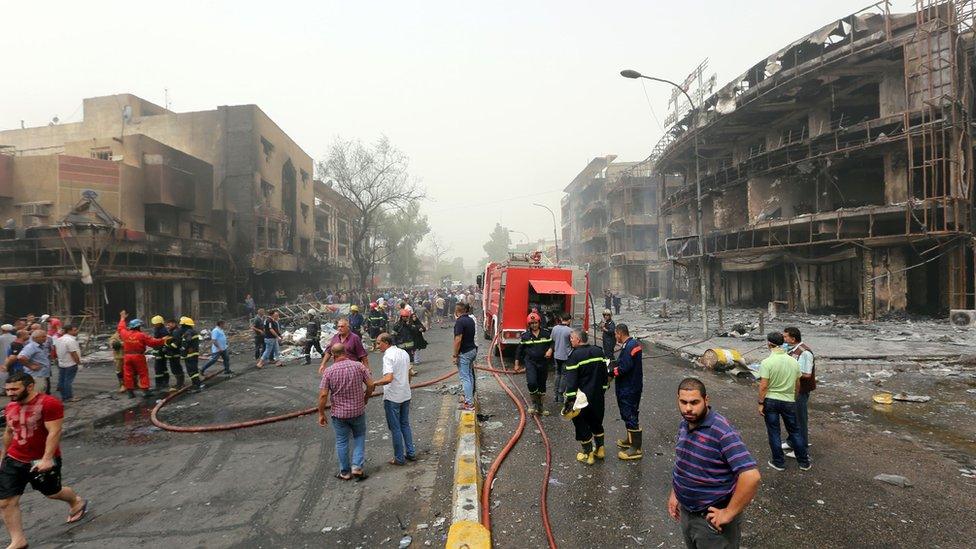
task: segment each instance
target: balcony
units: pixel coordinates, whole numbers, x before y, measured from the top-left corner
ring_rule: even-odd
[[[580,236],[580,242],[587,242],[600,238],[606,239],[606,235],[605,230],[601,227],[593,227],[588,229],[581,231]]]
[[[628,215],[619,216],[610,220],[609,225],[610,229],[618,229],[627,226],[639,226],[658,225],[657,214],[630,214]]]
[[[191,211],[195,209],[195,193],[193,175],[187,172],[164,163],[147,163],[143,165],[144,193],[144,204],[158,204],[170,206],[184,210]]]
[[[656,252],[648,251],[623,251],[611,254],[611,264],[615,266],[626,265],[648,265],[658,260],[658,256]]]
[[[254,252],[251,256],[251,266],[258,274],[269,271],[294,271],[298,270],[298,256],[286,252],[282,250],[267,249]]]
[[[595,212],[605,211],[607,207],[607,204],[605,200],[600,199],[598,200],[592,201],[585,205],[581,210],[580,217],[585,217]]]

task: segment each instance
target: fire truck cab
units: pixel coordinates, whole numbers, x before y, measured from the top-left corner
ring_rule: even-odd
[[[484,336],[491,341],[497,334],[501,348],[518,343],[520,335],[527,327],[526,318],[535,309],[542,318],[544,326],[550,328],[557,323],[559,316],[566,312],[573,313],[572,325],[588,331],[590,320],[588,277],[585,270],[571,266],[543,266],[541,252],[529,254],[511,253],[509,259],[503,263],[491,262],[486,266],[483,279]]]

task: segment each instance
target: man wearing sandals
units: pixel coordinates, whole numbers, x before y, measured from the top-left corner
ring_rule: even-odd
[[[3,454],[0,463],[0,509],[5,526],[11,537],[10,548],[26,548],[28,544],[23,529],[19,500],[28,484],[49,498],[65,502],[69,507],[68,523],[77,522],[83,518],[87,510],[88,501],[81,498],[72,489],[61,485],[61,455],[59,445],[64,414],[63,404],[56,398],[36,392],[33,376],[18,371],[6,380],[5,391],[11,402],[5,407],[6,427],[3,437]]]
[[[318,407],[318,423],[324,427],[328,424],[325,410],[331,398],[331,413],[335,435],[335,443],[340,469],[336,477],[343,481],[355,477],[357,481],[365,480],[367,476],[364,470],[366,426],[365,405],[374,388],[374,383],[367,367],[361,363],[347,358],[345,345],[338,343],[330,347],[330,355],[335,358],[335,363],[324,371],[320,387]],[[353,444],[351,465],[349,455],[349,440],[351,436]]]

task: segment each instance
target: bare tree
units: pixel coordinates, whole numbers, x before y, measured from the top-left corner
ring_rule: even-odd
[[[336,191],[351,201],[355,207],[356,221],[352,236],[352,253],[361,288],[367,287],[367,281],[379,259],[378,252],[382,246],[380,225],[385,215],[404,209],[412,203],[425,197],[425,192],[417,180],[410,177],[408,173],[409,159],[383,136],[371,145],[364,145],[360,140],[344,140],[338,137],[326,158],[316,165],[321,178],[332,181]]]
[[[436,233],[430,233],[430,236],[428,240],[428,247],[436,265],[442,262],[445,255],[451,250],[451,246],[444,243]]]

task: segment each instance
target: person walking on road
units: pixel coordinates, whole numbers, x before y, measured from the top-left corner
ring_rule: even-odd
[[[402,466],[407,461],[416,461],[416,453],[409,421],[409,410],[411,398],[410,379],[410,359],[407,353],[393,344],[393,339],[389,334],[383,333],[378,335],[377,342],[380,350],[383,354],[383,377],[374,382],[374,386],[383,386],[383,399],[385,414],[393,445],[394,456],[388,464]]]
[[[350,331],[362,339],[362,329],[366,321],[365,317],[362,314],[358,305],[354,304],[350,306],[350,313],[348,318],[350,326]]]
[[[68,323],[64,328],[64,333],[55,340],[55,347],[58,359],[58,391],[63,401],[68,402],[75,402],[80,399],[73,396],[73,382],[80,366],[80,347],[77,341],[78,327]]]
[[[207,369],[221,359],[223,360],[223,375],[232,376],[235,374],[231,371],[227,336],[224,330],[225,320],[218,320],[211,334],[212,345],[210,357],[200,370],[201,375],[205,374]]]
[[[38,393],[50,394],[51,359],[50,350],[46,345],[48,337],[47,332],[42,329],[38,328],[31,331],[30,338],[18,355],[18,360],[23,369],[34,378]]]
[[[556,373],[555,402],[559,403],[564,400],[564,394],[566,390],[564,380],[564,372],[565,362],[572,350],[572,346],[570,340],[570,335],[572,331],[570,324],[572,317],[571,313],[565,312],[561,314],[559,324],[555,325],[550,333],[553,340],[553,354]]]
[[[808,433],[808,405],[810,393],[816,389],[815,358],[811,348],[803,342],[800,330],[795,327],[786,327],[783,332],[785,347],[788,354],[798,361],[800,369],[800,378],[796,398],[796,413],[797,421],[801,435],[806,444],[809,453],[810,440]],[[782,446],[788,457],[796,458],[796,454],[788,442],[784,442]]]
[[[678,385],[677,398],[678,410],[682,417],[675,449],[675,460],[672,473],[672,488],[668,501],[668,514],[680,524],[685,543],[689,549],[738,548],[741,535],[741,514],[757,494],[761,478],[756,463],[734,427],[720,414],[711,409],[704,384],[696,378],[686,378]]]
[[[303,347],[303,354],[305,358],[305,364],[308,365],[311,363],[311,351],[314,347],[322,357],[325,355],[320,342],[321,330],[321,325],[315,309],[308,309],[308,320],[306,324],[306,335]]]
[[[11,399],[4,411],[6,423],[3,439],[3,451],[0,460],[0,509],[5,527],[11,537],[10,548],[27,548],[28,544],[23,527],[22,518],[19,502],[28,484],[50,499],[62,501],[69,506],[67,523],[76,523],[86,516],[88,501],[80,497],[72,488],[61,485],[62,461],[60,443],[64,413],[63,404],[56,398],[37,392],[34,379],[28,374],[20,372],[10,376],[5,383],[5,393]]]
[[[642,458],[642,431],[639,421],[639,409],[643,388],[642,347],[638,341],[630,336],[628,326],[622,323],[615,326],[615,336],[617,343],[621,344],[621,348],[611,373],[615,382],[615,393],[621,418],[624,422],[628,438],[617,440],[618,458],[622,460],[636,460]]]
[[[532,414],[548,416],[549,412],[543,409],[543,400],[546,390],[546,384],[550,361],[553,355],[553,340],[549,331],[541,328],[541,318],[535,313],[530,313],[527,318],[527,329],[520,336],[520,341],[516,350],[515,361],[516,370],[524,367],[527,386],[532,404],[529,411]]]
[[[607,388],[607,361],[601,348],[587,343],[587,333],[581,330],[573,330],[570,337],[573,349],[566,362],[566,383],[567,389],[562,415],[572,418],[575,430],[575,438],[581,445],[581,450],[576,457],[578,462],[593,466],[595,459],[605,459],[605,432],[603,426],[605,407],[605,392]],[[575,407],[576,401],[581,399],[580,392],[585,396],[587,404],[578,411]]]
[[[254,358],[256,361],[261,359],[261,358],[264,353],[264,342],[265,338],[264,333],[264,326],[266,319],[266,310],[262,308],[257,310],[257,315],[249,321],[254,340]]]
[[[777,471],[785,471],[785,458],[781,443],[780,418],[786,427],[790,447],[794,449],[800,469],[806,471],[812,467],[807,452],[806,442],[803,438],[796,419],[796,394],[799,386],[800,368],[798,362],[783,350],[784,337],[781,332],[770,332],[767,336],[767,345],[770,350],[770,355],[760,363],[759,374],[760,379],[759,388],[758,411],[765,421],[772,458],[767,464]]]
[[[277,310],[273,310],[270,315],[265,318],[263,327],[264,343],[264,351],[256,366],[259,369],[263,368],[266,361],[271,361],[275,366],[279,367],[283,365],[278,358],[281,339],[280,325],[279,322],[280,314]]]
[[[453,352],[453,361],[458,366],[464,401],[461,406],[462,411],[474,411],[474,395],[475,389],[474,366],[478,348],[474,342],[475,338],[475,323],[472,317],[466,314],[466,307],[458,303],[455,307],[455,316]]]
[[[330,347],[329,354],[336,358],[336,362],[324,371],[320,385],[318,405],[318,424],[324,427],[328,424],[325,410],[331,399],[331,414],[335,433],[335,445],[340,468],[335,477],[344,481],[355,477],[357,481],[365,480],[368,476],[364,471],[365,457],[365,442],[367,426],[365,412],[365,405],[374,388],[374,383],[368,369],[364,364],[346,357],[346,347],[339,343]],[[349,454],[349,440],[351,436],[353,443],[351,464]]]

